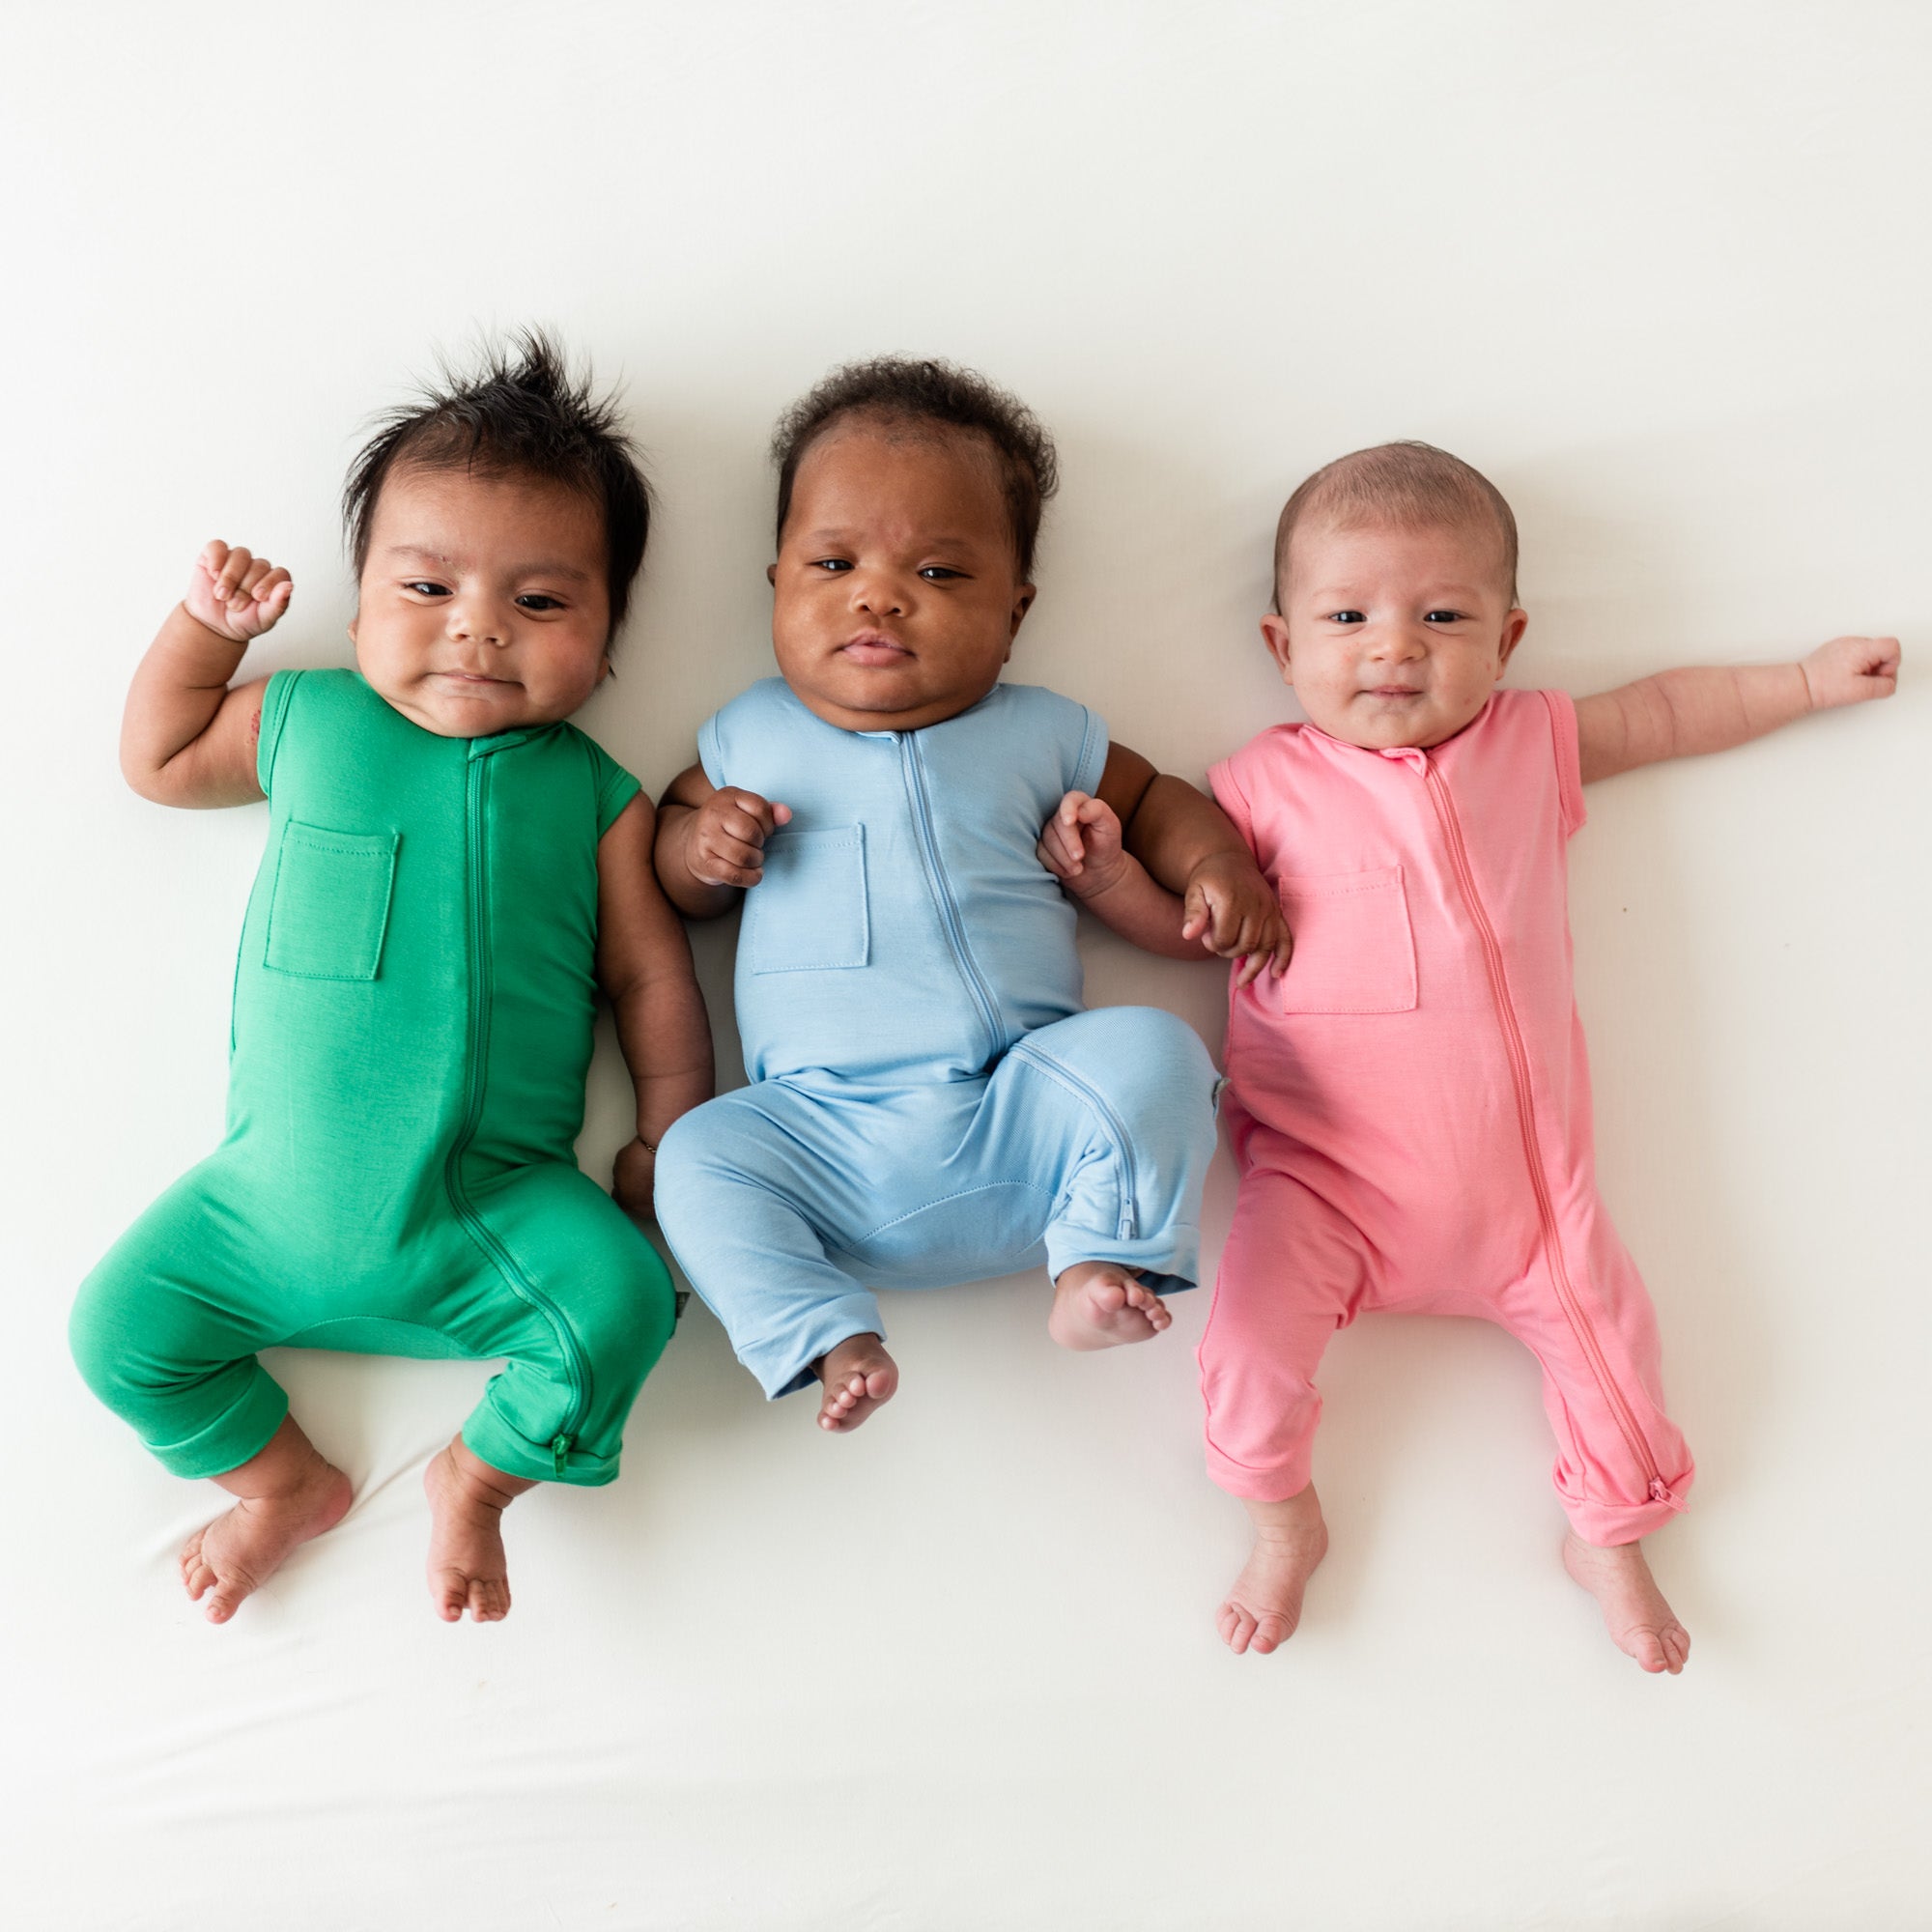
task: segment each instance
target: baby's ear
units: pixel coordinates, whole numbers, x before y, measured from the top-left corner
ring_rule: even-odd
[[[1022,622],[1037,595],[1037,587],[1030,582],[1017,586],[1014,603],[1010,615],[1008,656],[1009,660],[1011,647]]]
[[[1289,626],[1284,616],[1271,611],[1260,619],[1261,632],[1270,653],[1277,665],[1284,681],[1293,684],[1291,658]]]
[[[1527,612],[1520,607],[1513,607],[1506,615],[1499,640],[1498,674],[1506,668],[1515,650],[1522,639],[1529,620]]]

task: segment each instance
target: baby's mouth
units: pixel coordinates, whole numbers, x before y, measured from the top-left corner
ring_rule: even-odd
[[[909,661],[914,654],[905,646],[883,632],[870,631],[858,634],[844,642],[837,653],[860,665],[869,667],[884,667]]]

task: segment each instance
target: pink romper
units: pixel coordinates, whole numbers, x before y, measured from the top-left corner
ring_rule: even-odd
[[[1364,751],[1305,724],[1266,730],[1210,774],[1213,789],[1279,893],[1295,940],[1292,966],[1232,994],[1224,1109],[1242,1179],[1201,1354],[1209,1473],[1236,1496],[1281,1500],[1305,1487],[1321,1403],[1313,1380],[1328,1337],[1365,1309],[1475,1315],[1502,1324],[1537,1354],[1558,1449],[1553,1481],[1576,1532],[1596,1545],[1634,1541],[1679,1511],[1694,1471],[1686,1444],[1662,1408],[1657,1330],[1644,1286],[1597,1198],[1587,1062],[1574,1001],[1566,882],[1566,841],[1584,821],[1574,705],[1562,693],[1500,691],[1458,735],[1428,750]]]

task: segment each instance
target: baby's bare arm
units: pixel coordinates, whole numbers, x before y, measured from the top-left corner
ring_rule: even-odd
[[[760,882],[764,842],[774,829],[790,821],[790,809],[737,787],[714,787],[699,763],[675,778],[660,804],[654,858],[659,881],[674,905],[688,917],[707,919],[723,915],[736,902],[739,891]]]
[[[1783,665],[1673,669],[1577,701],[1580,776],[1586,783],[1651,762],[1721,751],[1759,737],[1809,713],[1890,696],[1896,686],[1901,652],[1897,639],[1846,637],[1833,639],[1798,662]]]
[[[1038,856],[1068,892],[1113,930],[1148,951],[1178,958],[1239,958],[1236,982],[1245,984],[1268,967],[1285,971],[1292,945],[1278,902],[1234,826],[1215,804],[1179,779],[1158,773],[1143,756],[1118,744],[1111,748],[1095,797],[1069,792],[1042,833]]]
[[[130,787],[153,801],[185,808],[212,808],[254,802],[264,797],[256,776],[256,747],[265,678],[230,688],[249,642],[271,627],[287,608],[293,587],[287,572],[217,540],[206,546],[197,560],[185,600],[168,615],[132,679],[124,715],[120,764]]]
[[[632,800],[599,841],[597,979],[612,1005],[620,1046],[636,1087],[638,1137],[617,1155],[614,1191],[621,1205],[640,1215],[651,1212],[656,1147],[673,1121],[713,1094],[714,1066],[708,1019],[682,923],[658,885],[651,862],[655,813],[641,795]]]

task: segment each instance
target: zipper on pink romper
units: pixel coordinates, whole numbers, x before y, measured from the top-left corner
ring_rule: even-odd
[[[1457,877],[1482,944],[1493,1000],[1506,1045],[1517,1100],[1520,1125],[1553,1283],[1565,1313],[1586,1355],[1603,1395],[1646,1480],[1648,1495],[1655,1501],[1675,1502],[1635,1418],[1611,1377],[1598,1342],[1570,1282],[1541,1156],[1527,1052],[1508,991],[1502,950],[1477,891],[1451,794],[1434,760],[1424,753],[1422,762],[1426,784],[1443,829]]]

